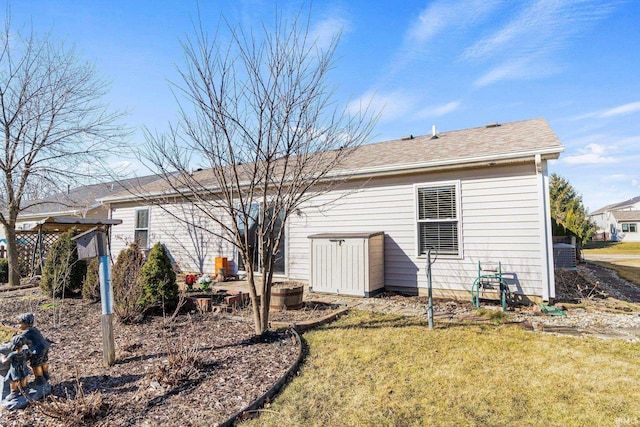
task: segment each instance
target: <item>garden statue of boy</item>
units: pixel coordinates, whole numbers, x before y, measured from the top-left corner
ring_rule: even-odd
[[[35,317],[33,313],[25,313],[18,318],[20,334],[24,339],[25,343],[31,352],[30,363],[32,369],[35,377],[35,386],[47,384],[49,379],[48,364],[48,352],[51,344],[40,332],[34,325]]]
[[[6,356],[2,355],[1,358],[2,363],[6,364],[9,363],[10,367],[8,373],[8,378],[10,381],[10,394],[6,396],[5,401],[17,400],[21,395],[21,392],[26,392],[27,381],[30,371],[26,363],[27,359],[31,356],[31,351],[28,349],[23,350],[23,346],[25,345],[25,338],[21,335],[14,335],[10,341],[10,348],[11,352]]]

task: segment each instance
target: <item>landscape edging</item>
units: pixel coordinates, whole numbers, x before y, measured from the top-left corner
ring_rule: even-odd
[[[299,332],[303,332],[325,324],[331,322],[349,311],[349,308],[346,307],[319,319],[315,320],[311,320],[299,322],[274,321],[270,322],[270,326],[275,329],[286,328],[290,328],[294,329]]]
[[[303,354],[302,342],[299,334],[295,329],[291,328],[290,330],[295,338],[298,348],[298,356],[294,362],[282,377],[261,396],[248,405],[248,406],[234,414],[223,423],[219,424],[219,427],[229,427],[234,425],[235,421],[249,411],[254,411],[260,407],[262,407],[266,401],[275,395],[282,387],[290,376],[292,376],[302,362]]]

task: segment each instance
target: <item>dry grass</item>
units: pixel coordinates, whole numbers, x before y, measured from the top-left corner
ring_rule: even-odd
[[[640,255],[640,242],[588,242],[583,248],[584,254],[627,254]]]
[[[619,426],[640,424],[640,344],[616,340],[581,339],[531,333],[516,327],[500,325],[460,325],[446,328],[440,325],[430,332],[422,319],[356,312],[334,323],[305,334],[308,355],[300,376],[294,379],[270,407],[247,425],[266,426],[451,426],[484,425],[499,426],[580,425]]]
[[[615,259],[617,260],[601,261],[597,261],[593,260],[588,262],[616,271],[618,276],[630,282],[640,286],[640,259]]]
[[[0,325],[0,343],[8,342],[11,338],[11,337],[16,333],[12,331],[4,328]]]

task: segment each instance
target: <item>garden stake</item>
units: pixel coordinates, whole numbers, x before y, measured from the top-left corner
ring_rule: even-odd
[[[431,249],[429,249],[427,253],[427,267],[428,289],[428,309],[427,307],[429,329],[433,331],[433,312],[432,289],[432,276],[431,263],[432,265],[431,258]]]

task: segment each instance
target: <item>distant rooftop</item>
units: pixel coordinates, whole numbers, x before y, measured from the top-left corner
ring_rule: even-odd
[[[640,202],[640,195],[631,199],[626,200],[622,202],[614,203],[603,207],[589,214],[591,215],[595,215],[610,211],[614,211],[626,208]]]
[[[151,175],[149,176],[139,177],[81,186],[72,188],[67,192],[62,192],[40,200],[32,201],[28,202],[29,206],[21,212],[20,217],[39,216],[53,214],[68,213],[74,211],[85,211],[96,207],[100,205],[97,199],[111,195],[128,191],[133,188],[146,185],[158,179],[158,175]]]

